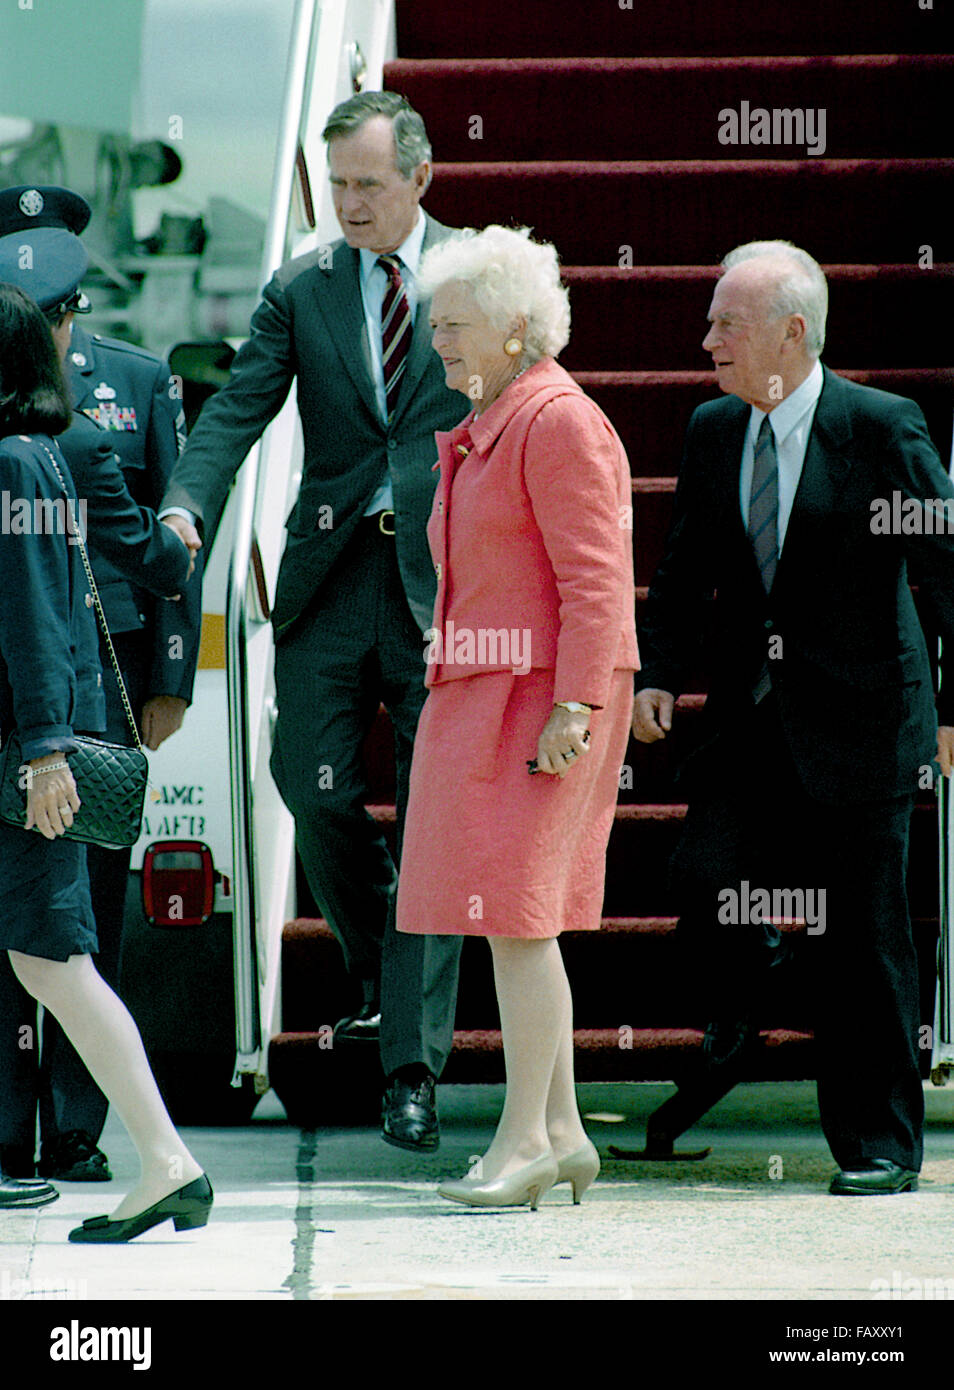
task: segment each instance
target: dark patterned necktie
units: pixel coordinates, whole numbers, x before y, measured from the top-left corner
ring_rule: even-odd
[[[389,281],[382,305],[382,360],[388,419],[392,417],[398,397],[412,335],[411,313],[400,271],[401,262],[397,257],[385,255],[378,258],[377,264],[383,267],[388,275]]]
[[[768,415],[763,420],[756,443],[749,509],[748,532],[766,592],[771,591],[778,560],[778,467],[774,436]]]
[[[748,521],[748,532],[766,593],[771,592],[778,561],[778,466],[774,435],[768,415],[762,421],[755,448]],[[771,690],[771,679],[769,665],[766,659],[752,693],[757,705]]]

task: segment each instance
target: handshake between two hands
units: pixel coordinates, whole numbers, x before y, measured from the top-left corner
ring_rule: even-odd
[[[190,551],[190,563],[187,578],[191,578],[195,568],[195,557],[202,545],[198,532],[195,526],[183,517],[175,514],[170,514],[162,518],[163,524],[173,530]],[[174,599],[178,600],[180,596],[176,595]]]

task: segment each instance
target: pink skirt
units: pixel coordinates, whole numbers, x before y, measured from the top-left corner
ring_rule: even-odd
[[[541,773],[529,776],[526,762],[536,756],[538,738],[553,708],[553,671],[544,669],[521,674],[491,672],[442,683],[430,689],[416,734],[397,898],[397,929],[407,933],[548,938],[567,930],[596,930],[600,925],[605,879],[605,855],[617,801],[619,772],[626,748],[632,710],[633,671],[615,671],[606,707],[590,715],[591,746],[562,779]]]

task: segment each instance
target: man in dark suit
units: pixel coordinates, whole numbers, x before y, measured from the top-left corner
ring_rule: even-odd
[[[449,429],[461,419],[460,399],[444,385],[442,365],[431,349],[426,307],[416,303],[414,277],[422,252],[449,233],[418,206],[431,178],[430,149],[420,116],[397,94],[369,91],[335,108],[324,130],[335,208],[345,239],[284,264],[269,282],[226,386],[206,405],[177,467],[160,514],[194,543],[190,520],[202,526],[207,541],[214,531],[232,481],[250,447],[277,413],[295,379],[305,450],[300,494],[290,517],[273,612],[279,713],[271,766],[278,787],[296,822],[297,844],[312,893],[343,948],[350,973],[361,983],[363,1006],[336,1028],[336,1039],[379,1038],[386,1081],[383,1138],[402,1147],[433,1149],[439,1140],[433,1088],[452,1045],[459,939],[410,937],[394,931],[395,870],[383,838],[364,808],[369,795],[360,747],[383,701],[395,733],[399,845],[415,729],[424,698],[422,633],[431,623],[436,582],[424,532],[435,486],[435,430]]]
[[[922,1156],[923,1098],[918,1062],[918,977],[906,896],[907,833],[917,787],[936,754],[942,773],[950,776],[954,751],[954,699],[948,690],[935,708],[927,648],[907,582],[915,580],[945,642],[954,644],[954,535],[937,518],[954,492],[914,402],[850,383],[821,366],[828,289],[817,263],[787,242],[760,242],[736,249],[723,261],[704,342],[726,398],[699,407],[690,421],[666,554],[652,583],[641,631],[633,734],[644,743],[664,738],[705,628],[711,631],[709,692],[701,741],[684,770],[691,808],[677,858],[683,913],[718,999],[716,1020],[752,1029],[767,970],[783,950],[774,917],[781,901],[808,922],[821,1125],[840,1169],[829,1189],[837,1195],[892,1193],[915,1189]],[[909,517],[903,528],[885,523],[892,507]]]

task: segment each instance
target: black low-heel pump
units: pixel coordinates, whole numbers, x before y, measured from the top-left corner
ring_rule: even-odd
[[[112,1220],[104,1216],[88,1219],[69,1233],[69,1241],[75,1243],[125,1243],[167,1220],[172,1219],[176,1232],[203,1227],[207,1224],[214,1197],[208,1178],[203,1175],[169,1195],[140,1214],[124,1220]]]

